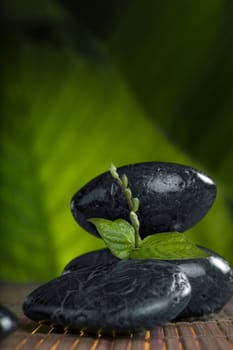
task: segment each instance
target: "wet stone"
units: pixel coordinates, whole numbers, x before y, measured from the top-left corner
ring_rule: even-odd
[[[63,274],[78,270],[84,275],[88,276],[90,273],[90,266],[94,267],[95,272],[96,271],[105,267],[108,268],[108,266],[111,266],[116,262],[121,260],[119,259],[113,255],[112,254],[109,249],[105,248],[99,250],[90,252],[77,257],[70,261],[65,267],[63,271]]]
[[[213,313],[219,312],[228,301],[229,301],[233,294],[233,272],[231,267],[226,260],[211,250],[203,247],[198,247],[211,255],[209,257],[203,258],[179,260],[170,260],[169,263],[174,265],[182,272],[186,275],[190,283],[192,291],[190,301],[177,317],[177,319],[204,316]],[[114,257],[108,249],[104,249],[89,253],[74,259],[64,268],[65,274],[70,270],[75,271],[88,266],[88,262],[98,263],[99,266],[106,266],[119,259]]]
[[[1,339],[8,335],[12,332],[17,328],[17,319],[15,315],[12,312],[2,305],[0,305],[0,339]]]
[[[203,250],[211,254],[211,255],[205,258],[195,259],[180,260],[175,261],[176,266],[187,276],[192,288],[192,295],[190,301],[178,317],[178,319],[190,317],[197,317],[219,312],[228,301],[229,301],[233,294],[233,272],[231,267],[227,261],[214,252],[206,248],[200,247]]]
[[[103,250],[98,252],[98,263],[92,264],[92,258],[88,266],[85,261],[86,256],[76,258],[65,269],[63,275],[43,285],[35,290],[28,296],[23,305],[24,313],[34,321],[42,321],[68,327],[74,330],[83,330],[87,332],[96,332],[101,329],[102,333],[110,333],[115,332],[120,333],[135,332],[147,329],[151,329],[156,325],[161,325],[174,319],[188,304],[191,294],[191,288],[187,278],[176,266],[164,261],[146,260],[130,260],[112,261],[111,263],[101,262],[101,257],[107,253]]]
[[[127,175],[133,196],[140,198],[140,205],[138,213],[140,224],[140,234],[142,238],[153,233],[164,232],[171,232],[175,231],[182,232],[193,226],[204,217],[213,204],[216,194],[216,187],[213,181],[205,174],[193,168],[187,166],[171,163],[148,162],[124,166],[117,169],[120,176]],[[94,226],[86,220],[95,217],[113,220],[121,218],[129,221],[129,211],[126,200],[120,187],[112,177],[110,173],[107,172],[95,178],[78,191],[73,197],[71,203],[71,208],[73,215],[76,220],[84,229],[97,236],[99,236]]]

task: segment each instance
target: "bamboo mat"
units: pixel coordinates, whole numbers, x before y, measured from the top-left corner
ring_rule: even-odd
[[[219,314],[211,316],[206,320],[197,320],[186,322],[169,323],[162,327],[155,327],[151,332],[147,331],[139,334],[113,338],[101,336],[97,337],[86,336],[85,334],[70,334],[68,330],[59,330],[30,321],[22,313],[21,308],[22,302],[26,295],[38,285],[34,284],[21,284],[0,282],[0,301],[6,306],[16,313],[19,319],[19,327],[15,332],[3,340],[0,344],[0,350],[106,350],[204,350],[233,350],[233,298],[224,308]]]

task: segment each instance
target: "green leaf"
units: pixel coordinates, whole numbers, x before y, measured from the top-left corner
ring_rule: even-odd
[[[146,237],[142,242],[141,247],[132,251],[129,258],[136,259],[162,259],[166,260],[183,259],[198,258],[205,257],[208,255],[201,250],[191,241],[181,233],[159,233],[161,234],[156,234]]]
[[[188,164],[204,170],[216,180],[218,188],[218,196],[213,208],[201,222],[189,231],[190,236],[197,242],[219,252],[233,264],[232,248],[233,244],[232,228],[233,222],[233,168],[232,164],[233,154],[233,144],[232,140],[233,128],[233,107],[232,90],[233,72],[232,68],[233,54],[232,38],[233,28],[233,21],[229,27],[229,17],[233,17],[233,8],[231,2],[225,2],[218,0],[163,2],[149,0],[143,1],[143,7],[140,0],[128,2],[121,14],[122,18],[117,23],[114,35],[110,36],[108,43],[109,51],[115,64],[128,83],[149,118],[183,151],[190,157]],[[179,16],[174,16],[175,11]]]
[[[169,136],[189,154],[206,166],[216,175],[222,178],[227,194],[233,196],[233,184],[232,180],[233,172],[232,162],[233,150],[231,138],[233,127],[231,115],[233,110],[232,87],[233,73],[231,68],[233,57],[232,38],[225,33],[229,31],[228,24],[229,15],[233,15],[233,9],[231,5],[225,6],[225,2],[218,0],[198,0],[191,3],[186,1],[163,3],[151,0],[145,0],[142,7],[140,0],[135,0],[134,5],[127,3],[114,35],[108,42],[115,63],[123,73],[138,98],[151,118],[164,129]],[[195,142],[193,135],[198,135],[198,142]],[[221,114],[221,126],[219,129],[219,118]],[[179,14],[177,18],[174,14],[175,9]],[[211,100],[211,105],[205,102]],[[137,26],[139,19],[141,26]]]
[[[2,42],[3,87],[1,93],[0,160],[1,164],[0,175],[0,279],[22,281],[47,280],[58,274],[69,260],[81,254],[104,246],[104,242],[85,232],[73,219],[70,213],[69,202],[72,195],[88,181],[107,169],[112,160],[117,166],[144,161],[171,161],[195,166],[213,176],[217,182],[218,194],[215,204],[205,218],[187,233],[195,242],[216,251],[233,263],[232,248],[233,244],[232,225],[233,211],[227,202],[232,203],[233,193],[232,140],[233,120],[232,77],[232,23],[228,20],[233,16],[231,2],[205,0],[194,2],[156,2],[151,0],[130,2],[114,18],[114,33],[108,36],[109,42],[107,49],[85,34],[85,15],[81,21],[83,25],[72,33],[72,24],[66,29],[57,21],[51,21],[51,42],[46,34],[38,45],[33,29],[31,33],[30,19],[35,17],[44,24],[43,12],[49,11],[48,18],[51,13],[50,1],[43,1],[39,8],[27,0],[20,1],[14,0],[7,6],[11,31]],[[103,24],[102,17],[96,16],[101,30]],[[20,19],[12,29],[11,23],[16,17]],[[61,39],[54,37],[63,34]]]
[[[118,166],[148,160],[160,159],[187,163],[187,158],[166,139],[147,117],[140,107],[119,73],[110,65],[103,68],[99,65],[85,61],[83,57],[63,49],[57,50],[44,46],[26,45],[16,38],[17,50],[14,42],[6,40],[4,67],[5,83],[2,104],[4,111],[1,116],[0,139],[0,208],[1,212],[0,223],[0,279],[20,281],[47,280],[61,273],[65,265],[73,258],[91,250],[103,248],[104,242],[88,233],[76,223],[71,214],[69,204],[72,195],[88,181],[108,169],[110,161],[114,161]]]
[[[129,257],[130,253],[135,246],[135,235],[134,228],[127,221],[122,219],[118,219],[114,221],[109,220],[100,218],[93,218],[88,220],[89,221],[96,226],[97,230],[103,239],[109,249],[111,250],[112,254],[121,259],[126,259]]]

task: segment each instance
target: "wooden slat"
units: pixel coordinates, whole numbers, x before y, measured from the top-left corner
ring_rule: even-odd
[[[113,345],[112,350],[131,350],[132,344],[132,339],[127,337],[128,338],[124,338],[114,339],[113,341]],[[81,348],[80,350],[82,350]]]
[[[228,339],[229,341],[233,343],[233,325],[232,321],[227,319],[228,320],[221,319],[217,320],[217,321],[220,328]],[[233,300],[232,302],[232,309],[233,307]]]
[[[220,330],[216,327],[214,322],[212,321],[208,321],[210,322],[197,322],[193,323],[192,327],[198,338],[200,345],[201,349],[208,350],[208,349],[213,350],[219,350],[223,349],[230,350],[230,346],[225,335],[221,334]],[[216,333],[213,333],[215,329]]]
[[[170,323],[162,327],[155,327],[152,331],[142,332],[140,334],[122,337],[106,337],[102,335],[98,337],[90,336],[83,334],[71,334],[68,329],[60,330],[47,326],[38,324],[27,319],[22,313],[21,306],[23,300],[28,293],[38,285],[33,284],[28,285],[0,282],[0,301],[17,314],[19,318],[19,327],[15,332],[0,343],[0,350],[86,350],[233,350],[233,298],[224,308],[219,314],[212,316],[205,320],[198,320],[187,322]]]
[[[197,350],[201,349],[200,344],[196,335],[192,328],[191,328],[189,323],[179,323],[177,328],[178,328],[179,335],[181,340],[181,342],[183,349],[193,350]]]
[[[166,349],[165,348],[164,335],[164,331],[163,327],[157,327],[150,332],[151,334],[150,343],[151,341],[151,349],[162,350]]]
[[[178,331],[177,327],[175,325],[169,324],[170,325],[164,326],[164,336],[166,347],[169,349],[181,349],[181,345],[182,346]]]

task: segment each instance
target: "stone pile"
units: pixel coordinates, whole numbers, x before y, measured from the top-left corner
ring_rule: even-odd
[[[157,325],[162,325],[173,320],[204,316],[219,311],[231,297],[233,293],[233,272],[228,262],[212,251],[203,247],[198,247],[203,253],[203,257],[184,259],[120,259],[112,254],[108,248],[85,254],[74,259],[65,267],[62,275],[34,290],[25,300],[23,306],[24,313],[33,320],[68,327],[72,330],[94,333],[98,332],[115,334],[141,331],[151,329]],[[193,226],[204,217],[213,204],[216,194],[216,186],[208,176],[191,167],[170,163],[149,162],[125,166],[118,169],[120,176],[127,175],[128,186],[141,203],[137,213],[140,224],[140,234],[142,238],[161,232],[182,232]],[[71,202],[71,209],[74,217],[83,228],[94,235],[99,236],[95,226],[88,220],[92,218],[104,218],[110,220],[122,219],[129,220],[129,209],[121,188],[113,179],[110,173],[106,172],[94,179],[76,193]]]

